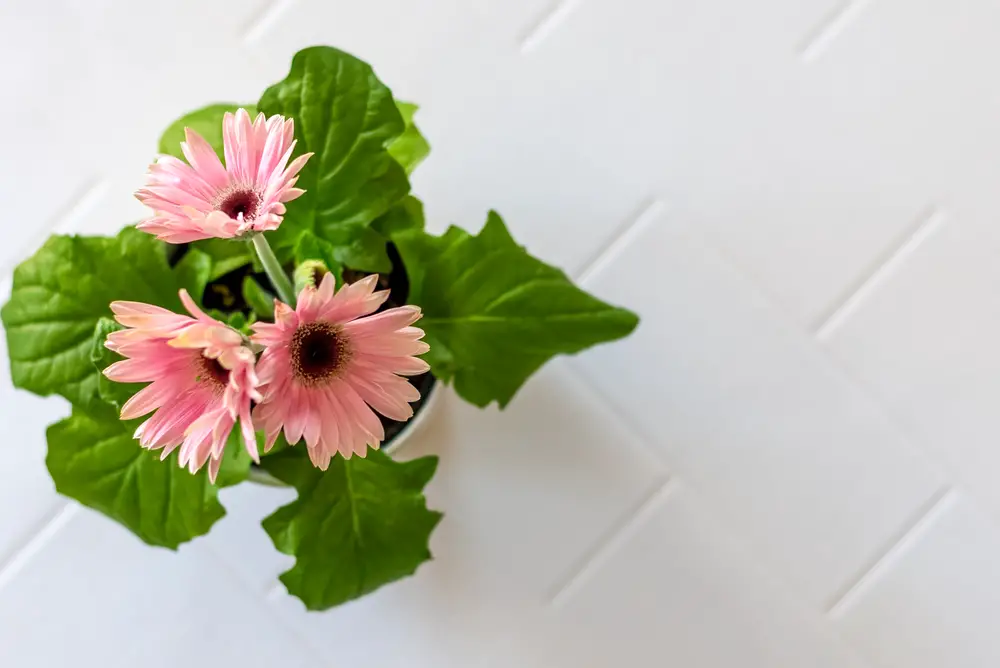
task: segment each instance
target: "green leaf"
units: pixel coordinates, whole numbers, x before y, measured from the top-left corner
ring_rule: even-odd
[[[185,288],[198,305],[202,305],[205,288],[211,277],[213,262],[210,256],[199,250],[190,248],[174,268],[179,286]]]
[[[304,232],[299,238],[294,255],[295,263],[300,264],[307,260],[321,260],[340,279],[344,267],[362,271],[384,273],[389,273],[392,269],[392,264],[388,256],[386,247],[387,239],[373,229],[365,228],[359,237],[349,244],[341,246],[337,246],[309,231]]]
[[[299,446],[262,459],[262,465],[271,475],[296,488],[299,498],[264,519],[262,524],[279,551],[296,557],[295,566],[280,576],[288,591],[301,599],[309,610],[323,610],[365,595],[386,584],[412,574],[420,564],[431,558],[428,546],[429,535],[441,518],[441,513],[428,510],[422,490],[433,475],[437,464],[437,457],[425,457],[407,462],[397,462],[378,451],[370,451],[365,459],[335,457],[326,473],[315,468]]]
[[[249,326],[256,319],[248,319],[240,310],[227,314],[223,314],[224,318],[216,318],[224,322],[231,327],[246,334],[250,333]]]
[[[100,398],[119,411],[128,399],[145,385],[141,383],[121,383],[113,381],[105,377],[102,372],[113,363],[125,359],[120,355],[110,350],[104,345],[108,334],[124,329],[121,325],[109,318],[100,318],[97,323],[92,341],[90,358],[98,373],[98,393]]]
[[[116,237],[53,236],[32,256],[15,269],[11,298],[0,312],[6,331],[13,385],[40,395],[60,394],[75,404],[85,407],[100,399],[98,393],[98,373],[91,359],[91,346],[98,319],[111,316],[109,303],[114,300],[131,300],[154,304],[179,312],[182,308],[178,297],[179,279],[167,265],[164,245],[151,236],[132,228],[126,228]]]
[[[217,103],[199,109],[186,114],[175,121],[165,130],[160,139],[159,146],[159,153],[170,155],[185,160],[180,145],[185,139],[185,127],[190,128],[198,133],[214,148],[220,159],[224,161],[222,123],[225,112],[234,112],[241,107],[245,108],[253,119],[257,112],[255,107],[251,104]]]
[[[230,433],[216,480],[216,484],[220,487],[228,487],[241,483],[248,478],[252,460],[243,443],[241,432],[238,423]],[[258,444],[262,443],[263,432],[258,432]],[[200,476],[205,472],[199,472]]]
[[[405,125],[405,131],[389,147],[389,151],[393,158],[402,165],[408,175],[412,173],[415,169],[430,153],[430,146],[414,123],[413,118],[418,106],[409,102],[397,101],[397,106],[403,118]]]
[[[342,275],[343,267],[336,255],[336,250],[331,243],[317,236],[310,231],[306,231],[299,239],[295,249],[295,264],[299,265],[310,260],[317,260],[323,262],[329,271],[334,274],[339,285]]]
[[[364,228],[356,239],[345,245],[333,245],[333,253],[335,258],[346,267],[360,271],[378,273],[389,273],[392,269],[392,264],[387,252],[387,239],[372,228]]]
[[[421,304],[414,299],[423,293],[423,284],[426,272],[429,266],[435,263],[439,256],[445,256],[445,252],[452,246],[470,238],[467,232],[452,225],[442,236],[435,236],[424,233],[422,229],[403,232],[396,235],[393,240],[402,258],[406,271],[409,283],[409,291],[408,302],[416,304]]]
[[[218,239],[208,239],[192,242],[191,247],[204,253],[210,257],[212,262],[208,280],[213,281],[233,271],[253,262],[254,256],[251,246],[248,242],[240,240]]]
[[[633,312],[609,305],[577,288],[563,272],[531,256],[512,239],[499,215],[492,211],[483,230],[475,237],[453,226],[441,238],[413,230],[395,238],[410,279],[409,302],[422,306],[424,317],[419,324],[425,331],[430,350],[426,357],[438,379],[453,379],[458,393],[469,401],[482,407],[495,400],[503,408],[532,373],[555,355],[575,353],[596,344],[622,338],[635,328],[639,320]]]
[[[47,431],[48,452],[46,462],[57,491],[103,513],[127,527],[149,544],[171,548],[205,533],[226,513],[217,498],[217,488],[209,483],[205,469],[195,476],[177,466],[177,453],[160,462],[158,454],[141,448],[132,436],[138,421],[121,422],[110,406],[100,405],[91,410],[74,409],[71,417],[50,426]]]
[[[298,155],[308,152],[315,153],[300,173],[297,186],[306,190],[305,194],[287,205],[287,213],[281,226],[268,234],[273,247],[295,247],[301,234],[308,230],[337,247],[360,243],[369,250],[371,242],[358,241],[372,221],[383,214],[410,190],[404,167],[394,160],[386,147],[404,132],[405,124],[388,88],[378,80],[369,65],[346,53],[330,47],[310,47],[295,54],[288,77],[265,91],[257,107],[268,115],[279,114],[294,118]]]
[[[423,230],[425,226],[425,219],[422,201],[412,195],[408,195],[390,209],[387,213],[375,220],[372,224],[372,228],[386,238],[391,239],[398,234],[412,230]]]
[[[274,307],[274,295],[263,288],[253,277],[248,275],[244,279],[242,286],[242,291],[244,299],[249,306],[259,315],[269,319],[273,319]]]

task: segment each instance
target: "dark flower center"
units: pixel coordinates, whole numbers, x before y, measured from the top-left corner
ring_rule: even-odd
[[[229,381],[229,371],[220,364],[218,360],[200,356],[200,369],[197,378],[197,382],[207,382],[212,384],[219,389],[224,389]]]
[[[240,188],[225,195],[216,207],[232,219],[238,219],[242,215],[242,220],[249,220],[256,217],[260,202],[260,197],[256,192],[251,189],[245,188]]]
[[[313,322],[300,325],[293,335],[290,346],[290,355],[294,376],[305,385],[316,385],[336,376],[350,357],[350,351],[345,338],[333,324],[325,322]]]

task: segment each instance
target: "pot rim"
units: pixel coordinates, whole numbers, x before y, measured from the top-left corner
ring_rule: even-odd
[[[423,399],[422,403],[416,413],[392,439],[380,449],[385,454],[391,456],[405,444],[426,420],[427,416],[438,402],[440,393],[437,389],[442,382],[435,377]]]

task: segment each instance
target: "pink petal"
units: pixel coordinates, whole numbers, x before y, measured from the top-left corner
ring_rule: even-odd
[[[412,407],[406,402],[392,396],[381,388],[357,376],[352,376],[345,379],[365,402],[380,413],[393,420],[402,421],[408,420],[413,414]]]
[[[344,332],[350,336],[353,341],[360,337],[374,336],[393,333],[400,329],[409,326],[421,318],[421,309],[416,306],[404,306],[390,309],[374,315],[354,320],[344,325]]]
[[[162,406],[171,396],[177,392],[178,388],[175,384],[168,381],[157,381],[139,391],[134,395],[121,407],[121,420],[130,420],[146,414]]]
[[[181,144],[182,151],[188,161],[201,178],[217,192],[226,188],[229,184],[228,175],[216,152],[202,136],[190,128],[185,128],[185,136],[186,142]]]

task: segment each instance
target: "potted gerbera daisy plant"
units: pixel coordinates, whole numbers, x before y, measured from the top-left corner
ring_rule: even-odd
[[[428,538],[442,515],[427,508],[422,491],[435,471],[436,457],[399,462],[379,449],[396,441],[435,383],[450,383],[459,396],[479,406],[506,405],[531,374],[552,357],[627,336],[637,324],[636,315],[594,298],[573,285],[563,272],[533,257],[514,241],[495,212],[476,235],[454,226],[439,236],[425,231],[421,202],[410,193],[408,176],[430,149],[413,122],[415,106],[396,100],[367,64],[337,49],[314,46],[295,55],[288,77],[265,90],[256,104],[216,104],[185,115],[167,129],[137,197],[150,208],[148,217],[113,237],[53,236],[15,271],[10,301],[2,308],[13,383],[39,395],[61,394],[73,405],[70,416],[47,428],[47,465],[58,491],[117,520],[150,545],[173,548],[206,532],[224,515],[217,488],[259,480],[294,487],[298,498],[262,521],[276,548],[297,560],[280,580],[311,609],[327,609],[410,574],[429,557]]]

